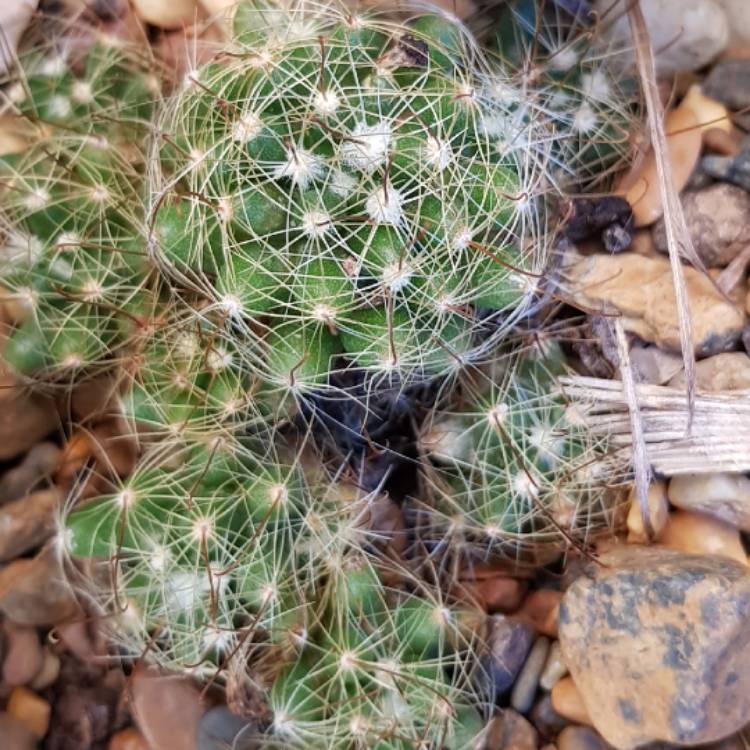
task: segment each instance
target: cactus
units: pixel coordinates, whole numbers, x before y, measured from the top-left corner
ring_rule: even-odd
[[[10,335],[4,359],[22,375],[36,378],[69,381],[85,372],[111,363],[133,332],[133,308],[142,303],[150,268],[143,236],[145,210],[143,202],[144,162],[136,140],[146,136],[159,81],[133,50],[101,40],[92,47],[84,62],[67,58],[60,50],[33,51],[22,57],[3,91],[3,110],[31,123],[31,143],[22,154],[8,154],[0,158],[0,178],[4,195],[1,222],[6,241],[0,258],[5,300],[24,302],[17,327]]]
[[[606,449],[571,420],[556,378],[568,370],[561,350],[551,345],[531,356],[510,336],[538,301],[552,235],[547,201],[556,163],[577,186],[588,181],[595,162],[614,165],[618,159],[570,125],[568,108],[554,109],[560,93],[582,90],[590,57],[578,54],[571,77],[546,66],[538,82],[488,60],[462,25],[440,13],[421,14],[404,23],[308,1],[283,6],[258,0],[238,6],[230,43],[162,99],[153,62],[100,40],[83,61],[45,50],[27,53],[4,91],[5,107],[34,123],[35,137],[25,153],[3,157],[3,295],[19,303],[3,358],[30,383],[49,380],[67,387],[107,367],[119,371],[118,411],[138,444],[138,465],[128,477],[102,477],[103,495],[68,498],[60,540],[72,558],[94,558],[108,586],[91,591],[91,606],[111,615],[112,636],[127,652],[228,685],[236,674],[261,690],[272,714],[261,747],[479,748],[493,707],[482,673],[483,634],[476,613],[455,598],[454,580],[433,554],[527,560],[529,551],[581,543],[611,516],[613,504],[595,471],[610,475]],[[413,543],[392,556],[374,519],[377,493],[390,485],[395,456],[421,480],[405,503]],[[322,424],[339,450],[314,452]],[[348,497],[342,483],[356,475],[359,491]],[[367,477],[367,462],[380,452],[381,464]]]
[[[497,101],[486,95],[487,83],[480,56],[461,27],[440,16],[424,16],[405,26],[332,8],[295,6],[285,11],[263,6],[242,6],[235,19],[236,46],[231,58],[198,68],[170,100],[161,120],[151,184],[151,238],[154,255],[167,276],[207,297],[210,309],[222,310],[233,336],[242,337],[244,366],[265,381],[300,394],[325,387],[336,370],[364,370],[374,382],[406,383],[449,373],[477,358],[520,317],[534,295],[535,277],[544,262],[544,237],[531,238],[542,202],[530,194],[539,188],[535,161],[523,158],[531,134],[513,129],[513,120]],[[510,146],[499,150],[484,126],[489,120],[506,122]],[[500,324],[487,334],[487,310]]]
[[[527,117],[547,123],[551,145],[549,170],[555,183],[565,192],[606,188],[616,173],[624,167],[638,145],[641,125],[640,96],[637,80],[629,66],[627,51],[608,47],[597,33],[594,20],[580,4],[576,15],[554,3],[539,3],[532,0],[513,0],[504,4],[496,23],[495,50],[501,69],[526,92]]]
[[[609,451],[605,438],[594,439],[581,423],[579,407],[568,403],[558,378],[571,372],[558,342],[543,339],[539,344],[506,356],[503,365],[489,372],[477,373],[467,383],[455,407],[434,412],[423,427],[420,445],[429,462],[425,464],[425,496],[431,499],[423,516],[425,537],[451,540],[455,549],[465,548],[472,556],[502,555],[521,562],[526,558],[533,560],[540,548],[566,548],[571,544],[585,544],[599,532],[612,528],[620,494],[617,490],[618,478],[623,478],[623,460]]]

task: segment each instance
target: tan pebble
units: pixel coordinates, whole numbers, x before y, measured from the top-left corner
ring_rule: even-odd
[[[200,691],[193,682],[181,675],[162,675],[144,668],[137,668],[131,675],[131,706],[137,725],[150,747],[155,749],[184,750],[194,750],[199,721],[205,709],[201,699]]]
[[[657,255],[657,250],[650,229],[643,229],[635,232],[633,238],[630,248],[630,251],[640,255],[649,256]]]
[[[520,606],[527,587],[526,582],[511,578],[498,577],[484,579],[474,584],[477,597],[489,614],[514,612]]]
[[[666,524],[669,511],[669,504],[667,498],[667,490],[666,483],[661,480],[656,480],[649,485],[647,497],[648,501],[649,517],[654,536],[658,536]],[[646,544],[650,541],[644,526],[642,511],[637,496],[635,485],[634,484],[629,493],[630,508],[627,519],[628,537],[628,543]]]
[[[199,7],[196,0],[132,0],[133,7],[138,16],[145,22],[163,29],[174,29],[190,25],[196,21],[199,16]]]
[[[5,622],[2,627],[5,645],[2,667],[2,679],[5,684],[12,687],[29,684],[39,672],[43,665],[43,654],[37,631],[32,628],[24,627]]]
[[[557,750],[557,746],[553,743],[548,743],[544,745],[543,745],[541,749],[542,750]]]
[[[672,169],[673,183],[676,190],[681,191],[687,183],[700,156],[702,145],[702,136],[698,119],[690,106],[681,105],[667,113],[665,120],[665,130],[667,138],[668,158]],[[663,213],[662,201],[654,152],[651,150],[646,156],[631,186],[627,191],[625,197],[633,209],[635,227],[644,227],[653,224]]]
[[[729,390],[750,390],[750,357],[744,352],[723,352],[697,362],[695,368],[695,384],[696,390],[707,392],[713,392]],[[683,368],[670,379],[668,386],[683,389],[687,386]]]
[[[714,153],[727,156],[736,156],[739,152],[739,145],[736,139],[731,134],[720,128],[709,128],[703,131],[703,142],[707,150]]]
[[[107,750],[150,750],[143,736],[137,729],[131,727],[120,731],[112,736],[107,746]]]
[[[705,95],[697,82],[690,87],[680,106],[689,107],[695,115],[702,131],[717,129],[724,132],[729,136],[732,132],[732,123],[729,112],[725,105]]]
[[[591,727],[577,726],[568,726],[558,735],[557,742],[559,750],[610,750],[611,746],[604,740],[598,732]]]
[[[498,712],[489,723],[486,733],[486,747],[495,750],[536,750],[538,743],[538,732],[524,716],[512,709],[505,709]]]
[[[21,555],[39,547],[54,534],[59,524],[58,511],[63,499],[63,494],[58,487],[51,487],[31,494],[13,501],[0,508],[0,561],[5,562],[15,559]]]
[[[583,701],[582,697],[572,678],[568,676],[559,680],[552,689],[551,694],[552,704],[556,712],[566,718],[578,724],[591,725],[592,723]]]
[[[0,504],[15,500],[26,495],[34,489],[41,487],[56,471],[61,455],[61,451],[58,446],[50,442],[41,442],[32,447],[20,464],[2,474],[0,478]]]
[[[120,477],[127,476],[134,469],[137,455],[137,446],[134,435],[129,428],[125,419],[110,419],[96,425],[92,430],[93,451],[101,465],[102,472],[106,474],[114,473]]]
[[[29,449],[52,432],[59,425],[59,418],[51,400],[31,391],[9,374],[2,372],[0,359],[0,460],[15,458]]]
[[[44,651],[42,665],[39,671],[30,683],[31,688],[38,691],[45,689],[55,683],[59,675],[61,664],[60,658],[53,652],[49,648],[45,648]]]
[[[27,725],[11,716],[5,711],[0,712],[0,735],[3,750],[37,750],[38,745],[37,738]]]
[[[59,483],[64,483],[73,478],[78,471],[84,466],[86,462],[93,452],[93,448],[90,436],[85,430],[77,430],[72,435],[65,445],[63,451],[55,481]]]
[[[551,690],[557,682],[568,674],[568,670],[562,659],[560,643],[556,640],[551,645],[539,682],[540,686],[546,690]]]
[[[44,627],[51,626],[81,614],[78,601],[71,587],[66,573],[63,568],[59,546],[53,540],[33,558],[20,558],[0,569],[0,610],[8,619],[17,624],[35,627]]]
[[[689,554],[721,555],[745,563],[747,558],[741,540],[739,530],[735,527],[706,515],[689,511],[677,510],[671,513],[667,523],[657,541],[663,546]]]
[[[529,624],[540,634],[553,638],[557,638],[557,625],[560,602],[562,598],[562,592],[545,589],[540,589],[530,593],[523,602],[520,608],[514,615],[519,619]]]
[[[70,398],[70,408],[73,416],[77,421],[90,423],[117,414],[118,410],[117,401],[117,385],[111,378],[103,377],[85,381],[76,387]]]
[[[26,687],[15,687],[11,693],[7,705],[7,711],[9,715],[27,725],[32,732],[40,739],[44,737],[48,731],[51,712],[50,704],[34,692]]]

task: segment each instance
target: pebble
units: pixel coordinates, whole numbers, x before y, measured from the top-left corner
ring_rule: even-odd
[[[107,750],[151,750],[143,736],[136,728],[130,727],[114,734],[111,738],[107,746]]]
[[[518,619],[526,622],[540,634],[552,638],[557,638],[557,621],[560,602],[562,598],[562,592],[549,589],[539,589],[530,593],[526,598],[521,607],[515,614]]]
[[[695,556],[656,547],[623,546],[606,554],[567,590],[560,611],[560,640],[563,655],[594,726],[607,742],[620,750],[628,750],[655,741],[692,745],[715,741],[733,734],[746,724],[750,711],[750,579],[746,565],[717,556]],[[563,678],[552,691],[554,707],[562,713],[554,693],[571,678]]]
[[[707,392],[743,390],[750,389],[750,356],[745,352],[723,352],[703,360],[697,361],[695,368],[695,386],[697,390]],[[681,371],[670,378],[669,385],[676,388],[685,389],[685,373]]]
[[[4,638],[4,656],[2,664],[2,680],[7,686],[14,687],[30,684],[43,667],[44,661],[44,656],[37,631],[33,628],[18,626],[6,621],[1,625]]]
[[[635,376],[639,382],[660,385],[667,383],[672,377],[683,368],[683,360],[681,355],[664,351],[658,347],[640,343],[635,343],[630,350],[630,359]]]
[[[668,496],[671,503],[681,509],[700,512],[719,519],[746,531],[750,531],[750,478],[740,473],[717,473],[706,474],[690,474],[675,476],[669,481]]]
[[[538,743],[538,733],[528,720],[512,709],[506,709],[499,711],[491,721],[486,736],[486,742],[484,746],[487,750],[536,750]]]
[[[746,557],[739,530],[734,526],[705,514],[684,510],[677,510],[670,513],[668,522],[656,541],[663,546],[688,554],[718,555],[745,563]]]
[[[736,138],[725,130],[720,128],[709,128],[703,131],[703,141],[706,151],[724,156],[736,157],[739,152],[739,144]],[[700,166],[696,171],[705,174]]]
[[[198,726],[197,745],[197,750],[224,750],[228,748],[235,750],[255,750],[258,746],[257,738],[260,727],[254,723],[232,713],[227,706],[216,706],[208,711],[202,716]]]
[[[37,738],[26,724],[16,719],[5,711],[0,712],[0,738],[2,738],[2,743],[3,750],[37,750]]]
[[[199,8],[196,0],[132,0],[133,7],[137,15],[145,22],[162,29],[175,29],[193,24],[199,15]]]
[[[61,660],[51,649],[45,648],[43,652],[43,657],[42,664],[38,672],[30,683],[30,687],[37,691],[43,690],[55,683],[59,675],[61,667]]]
[[[41,739],[46,735],[49,727],[51,712],[50,704],[30,689],[18,686],[13,689],[8,700],[6,709],[9,715],[25,724],[37,738]]]
[[[557,739],[557,744],[558,750],[610,750],[611,746],[606,742],[597,731],[590,727],[571,725],[562,730]]]
[[[0,74],[5,74],[15,58],[15,52],[22,35],[38,5],[38,0],[14,0],[13,2],[3,3],[0,7],[0,33],[3,38],[4,53],[0,58]]]
[[[489,687],[493,700],[497,700],[508,692],[513,685],[531,648],[534,638],[534,633],[531,627],[523,622],[500,615],[491,617],[488,640],[489,652],[485,660],[488,674],[491,683]]]
[[[626,330],[669,351],[680,352],[680,336],[670,263],[667,257],[646,257],[628,252],[612,256],[599,253],[584,257],[572,251],[566,258],[567,289],[582,303],[598,310],[604,305],[622,312],[622,321]],[[745,313],[726,300],[700,271],[685,265],[684,274],[691,315],[696,356],[703,357],[733,348],[739,339],[745,322]]]
[[[199,722],[204,710],[198,688],[188,679],[179,675],[162,674],[139,667],[131,675],[131,705],[137,726],[151,748],[175,750],[196,750],[196,740]]]
[[[511,693],[511,707],[523,714],[527,713],[531,708],[538,689],[539,679],[546,661],[550,646],[550,640],[542,635],[536,639],[516,680]]]
[[[52,432],[59,423],[58,416],[51,400],[37,394],[30,393],[23,385],[7,374],[0,374],[0,461],[11,459],[25,452]]]
[[[656,52],[655,59],[658,73],[665,76],[686,71],[694,71],[703,67],[727,47],[730,37],[730,26],[727,17],[718,0],[650,0],[641,3],[652,46]],[[613,43],[628,49],[632,48],[632,39],[628,17],[626,0],[596,0],[593,7],[601,13],[606,13],[607,24],[603,24],[603,31]]]
[[[648,488],[648,496],[649,517],[654,536],[658,536],[664,528],[668,520],[669,506],[666,483],[661,480],[654,480]],[[645,544],[650,541],[643,522],[643,517],[640,505],[638,501],[635,485],[629,490],[628,501],[630,505],[627,518],[628,538],[628,543]]]
[[[723,267],[729,264],[750,241],[750,194],[738,187],[724,183],[718,183],[702,190],[683,193],[681,200],[688,229],[696,252],[707,267]],[[665,224],[662,217],[653,228],[654,239],[657,249],[664,253],[668,253]]]
[[[0,562],[7,562],[43,544],[55,532],[58,523],[57,512],[63,499],[63,494],[56,486],[48,489],[38,491],[0,507]]]
[[[738,47],[745,47],[750,46],[750,4],[745,0],[717,0],[728,18],[730,33],[730,45]]]
[[[678,192],[682,191],[690,178],[700,157],[702,148],[702,136],[698,118],[690,105],[683,103],[667,113],[665,119],[665,130],[667,141],[667,155],[672,168],[673,184]],[[634,223],[634,227],[644,227],[652,224],[660,218],[663,212],[662,199],[655,155],[652,148],[645,156],[636,175],[627,176],[627,183],[622,183],[617,192],[625,190],[625,197],[632,207]]]
[[[559,680],[553,687],[550,694],[553,708],[560,715],[576,723],[581,724],[590,725],[592,722],[582,696],[576,684],[571,676],[566,676]]]
[[[77,601],[63,569],[59,551],[54,543],[44,548],[38,555],[32,558],[15,560],[0,570],[0,610],[8,619],[17,624],[38,627],[51,626],[73,617],[80,613]]]
[[[71,395],[69,402],[71,414],[78,423],[95,423],[105,418],[115,416],[119,413],[117,383],[113,379],[106,377],[88,379],[76,386]]]
[[[539,680],[540,686],[545,690],[551,690],[557,682],[568,674],[568,669],[562,659],[561,649],[559,640],[555,640],[551,644],[544,667]]]
[[[750,59],[723,59],[713,66],[703,83],[703,90],[714,99],[723,103],[732,110],[739,110],[750,107]]]
[[[744,149],[734,157],[710,155],[704,157],[701,161],[701,168],[708,174],[716,179],[731,183],[745,190],[750,192],[750,149]]]
[[[24,457],[20,464],[4,473],[0,478],[0,505],[22,497],[45,480],[53,475],[61,456],[60,448],[51,442],[42,442],[33,446]]]
[[[470,605],[481,608],[490,614],[514,612],[520,606],[527,588],[527,582],[507,575],[504,570],[498,569],[487,574],[483,571],[476,571],[470,579],[467,574],[463,574],[453,585],[450,593],[453,598]]]
[[[562,729],[568,724],[568,719],[561,716],[555,710],[552,704],[551,695],[548,693],[543,693],[531,709],[530,718],[536,728],[544,739],[552,739],[557,736]]]

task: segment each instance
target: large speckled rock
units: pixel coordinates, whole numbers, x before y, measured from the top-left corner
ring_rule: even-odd
[[[702,190],[684,193],[681,198],[684,214],[694,248],[707,267],[722,267],[728,265],[750,241],[750,195],[740,187],[724,183],[719,183]],[[655,225],[653,230],[655,246],[663,253],[668,253],[665,222],[663,216]]]
[[[680,352],[680,341],[676,302],[669,259],[665,257],[646,257],[630,252],[613,255],[599,253],[584,257],[574,252],[569,252],[566,256],[566,289],[575,300],[592,308],[621,312],[624,328],[644,339],[670,351]],[[745,322],[744,311],[721,296],[709,279],[697,270],[686,266],[684,271],[693,329],[694,348],[697,356],[707,356],[733,348],[740,336]]]
[[[746,566],[720,557],[689,555],[657,548],[621,547],[607,553],[568,589],[561,605],[559,631],[562,655],[574,679],[595,728],[615,748],[627,750],[655,741],[689,745],[716,741],[741,729],[750,719],[750,575]]]

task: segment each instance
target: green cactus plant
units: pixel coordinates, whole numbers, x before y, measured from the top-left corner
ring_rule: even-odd
[[[549,172],[559,188],[566,192],[591,191],[609,187],[613,178],[628,162],[638,145],[642,119],[640,89],[631,67],[628,50],[613,48],[602,41],[595,24],[599,21],[579,3],[575,13],[555,2],[539,3],[534,0],[512,0],[503,4],[495,21],[496,27],[494,50],[501,68],[511,80],[526,93],[525,116],[545,124],[551,146]]]
[[[428,461],[425,465],[426,496],[432,500],[425,514],[425,536],[454,536],[456,549],[465,548],[473,555],[496,554],[521,561],[526,556],[533,560],[538,549],[564,549],[573,544],[585,544],[598,533],[611,528],[622,495],[617,486],[624,476],[622,459],[610,451],[605,438],[593,439],[580,418],[580,408],[570,404],[558,379],[572,373],[557,341],[544,340],[520,353],[512,352],[495,372],[475,374],[466,385],[455,407],[434,412],[422,429],[421,447]]]
[[[479,54],[461,26],[441,16],[423,16],[407,27],[329,7],[282,10],[263,5],[243,6],[235,18],[236,51],[228,61],[210,63],[192,73],[165,108],[154,155],[158,162],[151,179],[152,250],[166,275],[196,290],[225,315],[234,335],[244,334],[244,366],[267,382],[299,392],[325,387],[332,371],[358,368],[374,378],[402,382],[449,373],[480,356],[528,306],[545,256],[543,236],[531,243],[532,214],[543,207],[529,195],[539,176],[522,157],[525,141],[499,152],[485,132],[484,122],[505,116],[498,102],[485,95],[486,82]],[[501,324],[488,335],[481,314],[488,309]]]
[[[568,370],[555,345],[532,357],[507,338],[541,295],[540,282],[553,240],[547,200],[557,164],[576,186],[590,181],[592,169],[619,159],[616,117],[606,122],[606,149],[569,119],[581,102],[556,109],[561,93],[583,91],[591,57],[581,52],[563,75],[549,60],[539,81],[530,82],[517,46],[502,52],[517,68],[490,63],[463,26],[444,13],[421,13],[406,23],[326,4],[254,2],[239,5],[228,46],[162,99],[154,63],[124,47],[99,42],[83,61],[32,49],[8,81],[3,106],[33,123],[36,135],[26,152],[0,159],[3,197],[2,293],[22,310],[5,345],[4,360],[30,383],[53,380],[68,387],[102,368],[116,368],[123,384],[116,406],[138,444],[138,465],[129,477],[103,477],[105,493],[93,498],[68,498],[60,538],[71,557],[97,559],[109,585],[88,591],[126,652],[221,683],[237,672],[262,690],[272,716],[258,746],[332,748],[480,748],[494,699],[482,686],[483,635],[475,613],[453,600],[451,575],[436,567],[432,551],[518,559],[541,544],[554,551],[580,542],[609,518],[614,505],[593,475],[608,455],[571,417],[555,379]],[[383,535],[372,520],[376,493],[346,497],[341,482],[352,466],[324,463],[309,414],[319,399],[361,399],[364,412],[380,393],[400,395],[415,385],[433,389],[434,408],[414,457],[422,486],[404,505],[420,519],[409,530],[419,544],[393,559],[380,555]],[[373,453],[391,449],[384,437],[357,435]]]
[[[146,135],[158,90],[158,79],[133,48],[111,45],[104,39],[95,44],[84,61],[69,59],[61,52],[47,49],[24,54],[10,74],[3,93],[3,112],[30,122],[30,144],[22,153],[0,156],[0,183],[4,198],[0,223],[5,238],[0,260],[4,299],[24,301],[24,315],[9,338],[4,358],[20,374],[41,380],[57,378],[66,382],[113,360],[132,332],[132,309],[147,286],[150,270],[144,234],[144,158],[136,143]]]

